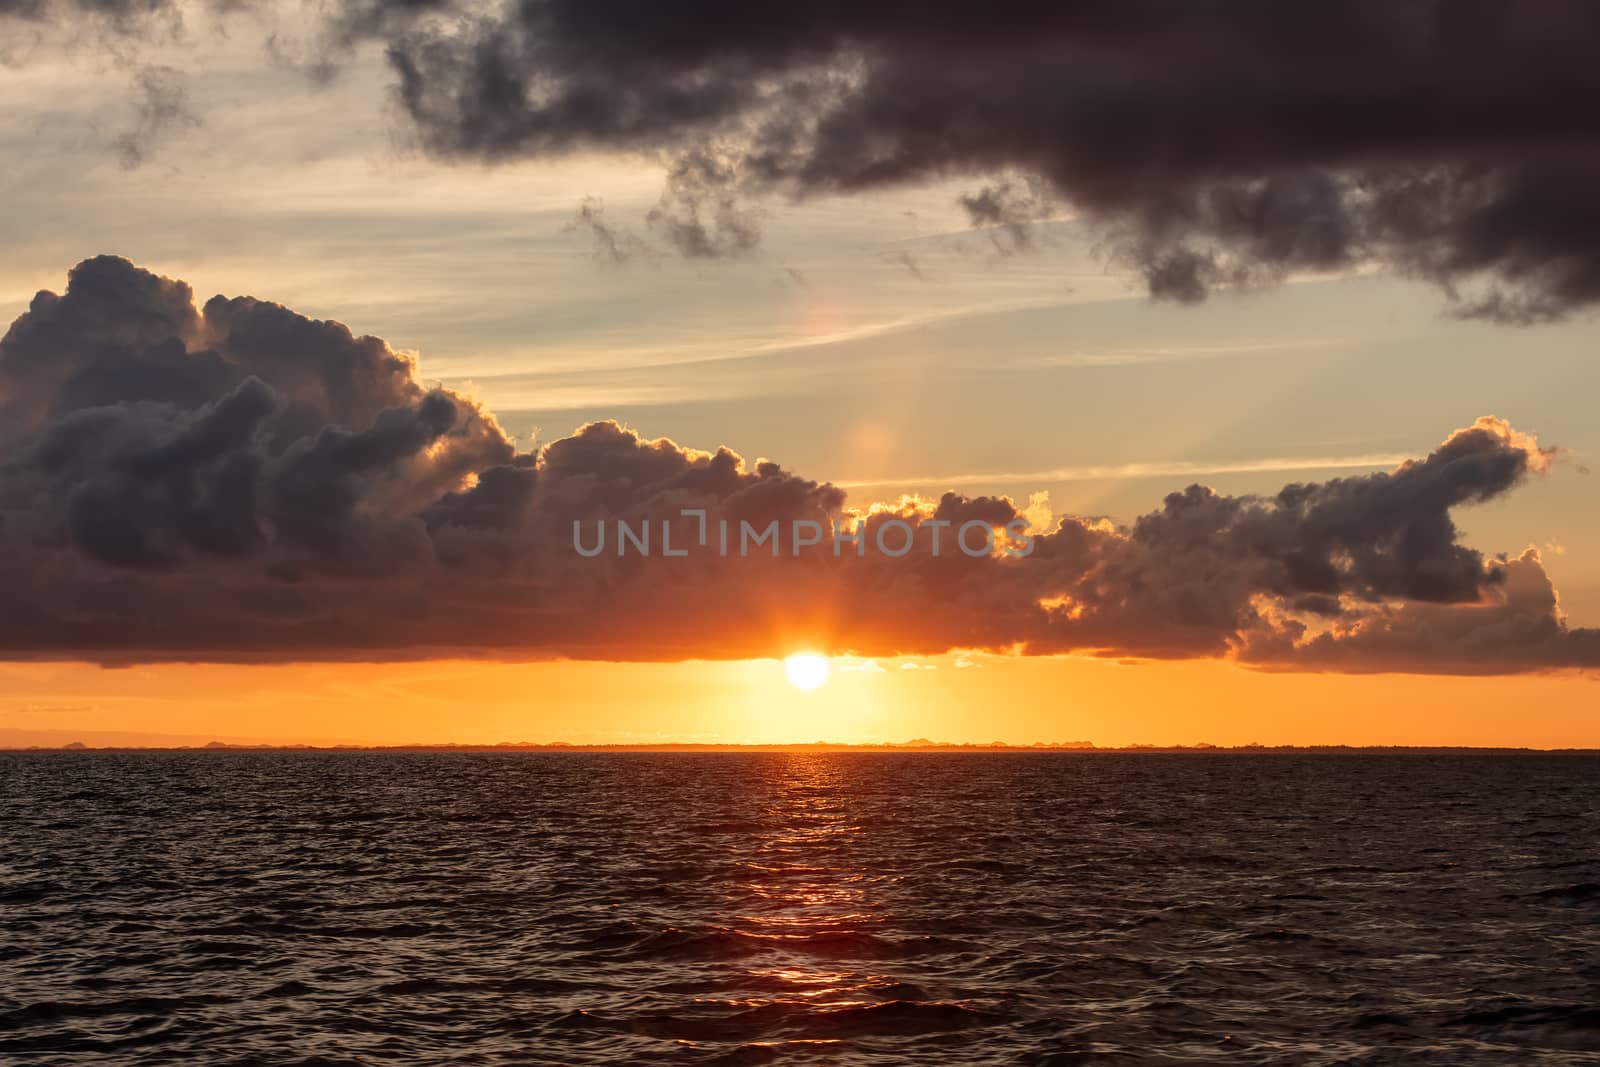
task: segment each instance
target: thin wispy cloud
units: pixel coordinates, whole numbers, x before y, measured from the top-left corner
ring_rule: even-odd
[[[1028,361],[1028,365],[1043,367],[1088,367],[1134,365],[1230,358],[1271,353],[1327,350],[1348,343],[1347,339],[1331,338],[1283,338],[1263,340],[1249,340],[1209,345],[1175,345],[1122,347],[1097,350],[1085,349],[1037,357]]]
[[[1341,456],[1285,457],[1205,461],[1156,461],[1120,464],[1087,465],[1023,471],[977,472],[890,476],[885,478],[835,481],[835,485],[845,489],[886,488],[921,485],[962,486],[1004,485],[1026,482],[1047,482],[1160,478],[1182,478],[1223,474],[1359,469],[1379,470],[1393,468],[1410,457],[1397,453],[1368,453]]]
[[[826,331],[792,333],[761,338],[720,338],[715,341],[689,341],[666,344],[643,344],[621,341],[609,347],[589,341],[578,349],[566,344],[558,351],[531,351],[541,369],[537,374],[554,373],[567,369],[592,372],[658,369],[728,363],[879,339],[955,321],[1063,306],[1067,302],[1058,297],[983,302],[964,306],[930,308],[926,311],[873,320]],[[452,380],[496,381],[527,380],[529,371],[503,371],[504,362],[478,363],[459,358],[430,360],[430,369],[441,370]]]

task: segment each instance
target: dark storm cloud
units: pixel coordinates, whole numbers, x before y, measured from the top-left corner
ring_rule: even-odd
[[[538,0],[484,16],[390,33],[400,98],[430,148],[443,155],[498,159],[597,150],[665,158],[684,227],[670,235],[690,256],[748,251],[755,230],[741,219],[738,197],[774,192],[802,197],[967,176],[991,182],[963,201],[975,220],[1015,236],[1043,204],[1056,200],[1102,227],[1111,257],[1141,272],[1154,296],[1194,302],[1217,286],[1271,282],[1292,271],[1336,271],[1374,262],[1442,285],[1460,311],[1519,323],[1555,318],[1600,300],[1600,45],[1600,7],[1577,0],[1365,0],[1287,4],[1275,0],[1080,2],[754,4],[717,0],[685,7],[638,0]]]
[[[1523,324],[1556,319],[1600,301],[1600,7],[1582,0],[1203,0],[930,2],[768,4],[707,0],[688,7],[642,0],[346,0],[328,6],[304,43],[315,54],[297,61],[327,75],[353,45],[381,41],[397,76],[396,95],[424,147],[441,157],[500,160],[593,151],[660,160],[669,174],[660,204],[647,216],[651,242],[690,259],[749,255],[760,241],[759,197],[841,194],[955,178],[975,183],[960,203],[1004,255],[1026,249],[1039,216],[1067,210],[1098,231],[1097,248],[1163,299],[1198,302],[1218,287],[1270,284],[1293,272],[1334,272],[1375,265],[1440,285],[1458,313]],[[0,18],[15,24],[86,21],[113,29],[119,40],[179,19],[171,0],[0,0]],[[169,130],[187,114],[168,84],[135,86],[154,133]],[[120,149],[126,162],[143,157],[138,124]],[[268,8],[273,0],[222,1],[219,10]]]
[[[1272,497],[1230,497],[1193,485],[1126,527],[1071,517],[1035,531],[1034,552],[1024,557],[957,551],[963,523],[999,535],[1023,514],[1005,497],[944,497],[852,508],[840,489],[728,451],[701,452],[602,421],[524,454],[469,397],[418,383],[412,363],[380,340],[255,299],[214,297],[198,308],[188,286],[103,256],[75,267],[63,294],[41,292],[0,341],[0,655],[102,660],[394,659],[444,655],[661,659],[770,655],[803,644],[875,655],[980,648],[1143,657],[1219,657],[1286,669],[1488,672],[1600,666],[1600,634],[1568,627],[1536,555],[1489,558],[1460,543],[1453,511],[1502,496],[1552,463],[1554,454],[1497,418],[1478,419],[1423,458],[1388,472],[1287,486]],[[776,526],[777,539],[748,555],[666,557],[661,524],[674,522],[677,549],[697,542],[683,509],[704,510],[708,529]],[[834,521],[857,523],[868,546],[913,544],[907,553],[830,551]],[[654,536],[653,555],[617,552],[616,521]],[[603,525],[613,540],[592,559],[574,549],[575,523],[589,545]],[[790,540],[797,528],[828,537],[802,552]]]

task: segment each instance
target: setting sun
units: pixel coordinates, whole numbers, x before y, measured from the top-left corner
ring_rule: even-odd
[[[797,689],[809,691],[819,688],[828,681],[831,671],[829,662],[826,656],[812,653],[798,653],[785,658],[784,668],[787,679]]]

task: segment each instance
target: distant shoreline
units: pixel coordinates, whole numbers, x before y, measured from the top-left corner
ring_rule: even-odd
[[[1600,749],[1450,746],[1355,746],[1333,745],[1297,746],[1228,746],[1200,745],[1100,747],[1087,742],[1046,745],[962,744],[921,743],[887,744],[810,743],[806,744],[702,744],[690,743],[587,745],[552,743],[355,745],[235,744],[215,742],[197,746],[146,746],[66,744],[62,745],[0,746],[0,753],[272,753],[425,754],[742,754],[1007,754],[1264,755],[1478,755],[1597,756]]]

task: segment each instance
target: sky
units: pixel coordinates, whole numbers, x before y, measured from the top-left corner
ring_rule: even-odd
[[[199,4],[0,3],[1,238],[0,340],[0,744],[83,740],[720,742],[851,741],[1600,745],[1594,700],[1600,618],[1593,302],[1600,299],[1600,210],[1593,206],[1595,67],[1581,52],[1582,5],[1343,5],[1311,33],[1258,5],[1000,5],[978,26],[962,6],[755,8],[713,3],[693,28],[660,4]],[[903,522],[919,535],[910,555],[641,558],[576,553],[570,528],[675,520],[684,506],[751,523]],[[1016,519],[1038,536],[1027,557],[928,552],[930,523],[1004,528]],[[788,685],[780,660],[802,650],[833,656],[830,681],[812,692]]]

